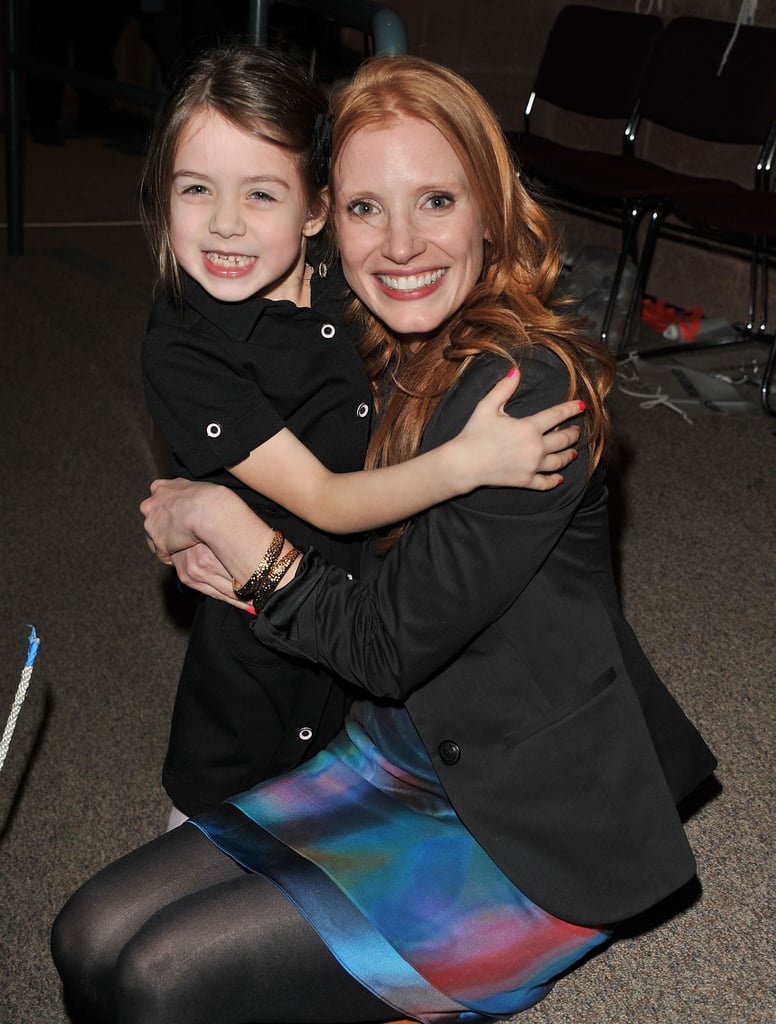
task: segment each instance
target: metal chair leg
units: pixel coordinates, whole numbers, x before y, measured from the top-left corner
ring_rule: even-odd
[[[764,410],[768,415],[776,416],[776,406],[771,402],[769,393],[771,385],[774,379],[774,371],[776,371],[776,334],[774,334],[767,362],[763,374],[761,385],[761,399]]]
[[[624,229],[622,242],[617,265],[610,290],[609,296],[600,331],[600,340],[604,347],[609,349],[609,334],[619,292],[627,261],[634,247],[643,211],[637,204],[632,204],[624,218]]]
[[[631,294],[622,335],[617,352],[617,358],[621,357],[626,351],[635,324],[639,318],[641,301],[649,274],[656,245],[661,226],[666,214],[665,210],[661,205],[650,211],[650,222],[637,266],[637,272]]]

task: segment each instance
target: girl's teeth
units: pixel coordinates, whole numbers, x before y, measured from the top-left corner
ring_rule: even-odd
[[[394,290],[403,291],[409,291],[424,287],[427,287],[436,282],[446,272],[445,269],[439,269],[432,272],[428,272],[424,274],[398,277],[390,277],[386,275],[377,275],[379,279],[385,286]]]
[[[252,261],[253,257],[233,254],[223,254],[212,252],[207,254],[209,260],[213,263],[228,266],[242,266],[246,265]]]

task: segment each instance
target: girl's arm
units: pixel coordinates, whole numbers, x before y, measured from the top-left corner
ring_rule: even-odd
[[[571,446],[579,439],[579,428],[566,422],[581,412],[578,401],[566,402],[521,419],[510,416],[503,407],[514,394],[520,374],[513,370],[481,400],[463,430],[451,441],[404,463],[380,469],[348,473],[331,473],[286,427],[251,452],[248,458],[228,469],[237,479],[318,528],[333,533],[355,533],[400,522],[437,503],[484,486],[508,486],[548,491],[564,480],[558,472],[577,456]]]

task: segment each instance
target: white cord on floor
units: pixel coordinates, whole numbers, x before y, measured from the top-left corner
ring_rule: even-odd
[[[680,415],[689,425],[693,425],[693,421],[681,407],[665,393],[659,385],[656,392],[639,392],[625,386],[622,381],[629,385],[641,381],[637,371],[633,370],[630,375],[625,375],[621,370],[629,363],[634,363],[637,357],[636,353],[632,352],[620,365],[617,375],[621,381],[618,385],[618,390],[631,397],[641,399],[640,407],[649,410],[659,406],[665,406]]]
[[[20,681],[0,743],[0,771],[5,761],[21,707],[26,697],[35,658],[37,654],[40,639],[37,635],[34,626],[30,626],[31,631],[29,638],[27,658],[22,672]]]

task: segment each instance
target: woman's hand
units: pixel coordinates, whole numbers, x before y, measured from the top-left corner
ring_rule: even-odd
[[[558,472],[578,456],[574,446],[578,442],[581,431],[580,426],[568,422],[583,411],[585,405],[574,399],[521,418],[511,416],[504,408],[520,382],[520,371],[515,369],[495,385],[478,403],[464,428],[451,443],[457,447],[458,456],[468,468],[473,481],[472,488],[481,486],[518,487],[543,491],[552,489],[562,483],[564,477]]]
[[[226,508],[231,492],[225,487],[179,479],[155,480],[150,486],[151,495],[140,504],[140,511],[144,518],[144,526],[149,546],[159,559],[167,564],[172,564],[172,555],[206,541],[205,534],[213,517],[213,509]]]
[[[151,486],[151,494],[140,505],[149,546],[163,563],[174,565],[182,582],[200,591],[243,608],[248,606],[234,599],[233,580],[246,581],[261,560],[272,540],[274,531],[256,515],[236,493],[224,486],[178,479],[155,481]],[[294,563],[278,585],[289,582],[297,571]],[[281,553],[286,553],[292,545],[286,541]]]
[[[180,581],[187,586],[209,597],[224,601],[236,607],[255,614],[253,607],[248,603],[237,600],[234,593],[232,576],[206,544],[199,543],[175,553],[171,557],[170,561],[174,568]]]

